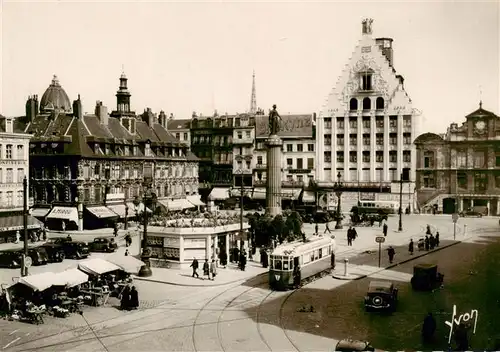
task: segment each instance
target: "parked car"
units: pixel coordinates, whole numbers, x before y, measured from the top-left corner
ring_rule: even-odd
[[[49,241],[40,246],[40,248],[44,248],[46,251],[48,255],[49,262],[53,263],[56,262],[62,262],[65,258],[65,252],[63,247],[60,243],[56,243],[52,242]]]
[[[93,242],[89,243],[89,250],[95,252],[106,252],[110,253],[116,251],[118,247],[117,243],[114,240],[114,238],[95,238]]]
[[[369,342],[349,339],[343,339],[338,342],[335,348],[335,351],[349,352],[354,351],[376,351],[376,349],[372,346],[371,346]]]
[[[21,268],[22,262],[22,255],[19,251],[18,249],[13,249],[9,250],[5,250],[0,252],[0,267],[5,268]]]
[[[45,248],[37,247],[32,247],[28,249],[28,256],[31,257],[32,261],[32,265],[46,265],[49,261],[49,257]],[[22,255],[23,251],[24,250],[19,250],[20,255]]]
[[[369,285],[368,291],[366,297],[365,295],[364,303],[366,311],[375,310],[395,310],[397,299],[398,290],[392,282],[386,281],[371,281]]]
[[[484,215],[483,212],[480,211],[475,209],[469,209],[464,211],[463,211],[459,213],[459,216],[464,217],[477,217],[481,218]]]
[[[64,251],[66,259],[67,258],[82,259],[87,258],[90,254],[88,245],[84,242],[78,241],[73,241],[72,239],[64,238],[56,238],[47,242],[61,245]]]
[[[444,279],[444,275],[438,272],[438,267],[434,264],[419,264],[414,266],[413,275],[411,282],[412,288],[415,290],[431,290],[442,285]]]

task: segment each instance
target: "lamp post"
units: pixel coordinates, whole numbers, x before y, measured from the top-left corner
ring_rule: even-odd
[[[150,262],[151,250],[148,246],[147,236],[148,226],[148,210],[147,206],[151,203],[153,196],[151,192],[152,172],[152,165],[145,165],[144,170],[144,186],[143,207],[144,205],[143,214],[143,237],[141,245],[141,260],[146,264],[140,267],[138,274],[139,277],[148,277],[152,276],[152,272],[150,266]]]
[[[402,218],[402,214],[403,212],[402,207],[402,203],[403,185],[403,173],[401,173],[400,176],[400,196],[399,215],[399,221],[398,230],[399,232],[403,231]]]
[[[125,212],[124,225],[124,229],[127,230],[128,228],[128,213],[129,209],[128,205],[126,201],[126,199],[124,200],[125,206]]]
[[[334,185],[334,187],[335,193],[338,199],[337,210],[337,217],[336,222],[335,229],[342,229],[341,205],[341,198],[343,191],[343,185],[341,181],[342,174],[339,171],[337,175],[337,180]]]
[[[22,265],[21,276],[28,276],[28,266],[32,264],[27,262],[28,254],[28,205],[27,184],[27,180],[26,175],[23,180],[23,218],[24,242],[23,247],[24,245],[23,258],[22,256],[23,261]]]

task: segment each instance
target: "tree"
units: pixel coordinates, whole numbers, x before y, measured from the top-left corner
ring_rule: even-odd
[[[276,215],[274,219],[271,222],[271,228],[272,232],[271,236],[273,240],[277,240],[281,245],[287,238],[288,234],[288,230],[285,224],[285,220],[282,215]]]
[[[294,240],[299,239],[302,237],[302,226],[303,224],[302,219],[299,213],[295,211],[293,211],[288,215],[286,220],[285,225],[287,229],[287,241],[290,242]]]
[[[278,243],[289,242],[302,238],[302,221],[299,213],[295,212],[289,212],[286,216],[278,215],[273,218],[268,215],[254,215],[249,218],[250,231],[253,233],[256,247],[270,246],[273,240],[276,240]]]

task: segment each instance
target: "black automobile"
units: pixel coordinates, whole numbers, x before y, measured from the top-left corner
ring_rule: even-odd
[[[414,290],[427,291],[432,290],[442,285],[444,279],[444,275],[438,272],[438,268],[436,264],[427,264],[423,263],[414,266],[413,276],[411,280],[411,285]]]
[[[89,243],[89,250],[93,252],[105,252],[109,253],[114,252],[116,251],[118,247],[116,241],[115,243],[114,238],[95,238],[93,242]]]
[[[459,215],[461,217],[477,217],[481,218],[483,215],[483,213],[477,210],[472,209],[468,209],[468,210],[460,212]]]
[[[65,258],[65,252],[62,245],[57,243],[51,242],[49,241],[40,246],[40,248],[44,248],[46,251],[48,256],[49,262],[53,263],[56,262],[62,262]]]
[[[368,342],[349,339],[343,339],[338,342],[335,348],[335,351],[343,352],[364,351],[378,351]]]
[[[64,251],[66,258],[83,259],[87,258],[90,254],[88,245],[84,242],[78,241],[74,241],[68,238],[56,238],[58,239],[49,240],[48,243],[60,244]]]
[[[22,264],[22,253],[20,253],[18,249],[13,249],[9,250],[5,250],[0,252],[0,267],[5,268],[20,268]]]
[[[32,263],[32,265],[46,265],[49,261],[49,257],[45,248],[37,247],[32,247],[28,249],[28,256],[31,257]],[[22,256],[23,251],[24,250],[19,250],[19,252]]]
[[[396,307],[398,290],[392,282],[384,281],[371,281],[369,285],[368,291],[366,297],[365,295],[364,303],[366,311],[377,310],[388,310],[393,311]]]

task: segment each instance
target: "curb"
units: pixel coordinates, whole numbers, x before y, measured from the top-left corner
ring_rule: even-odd
[[[363,279],[383,271],[391,269],[397,266],[425,256],[442,250],[456,245],[462,243],[466,239],[470,239],[472,237],[468,237],[468,238],[445,245],[437,248],[433,250],[424,252],[424,253],[413,256],[409,258],[388,266],[380,268],[379,270],[372,272],[368,274],[361,274],[354,278],[345,278],[341,275],[331,275],[334,279],[350,281],[354,281]]]
[[[161,280],[146,278],[142,278],[137,276],[133,276],[135,280],[145,281],[175,286],[186,287],[218,287],[236,283],[238,282],[245,281],[262,276],[267,275],[268,275],[268,272],[264,272],[259,274],[245,278],[230,281],[223,283],[211,284],[207,285],[195,284],[186,284]]]

